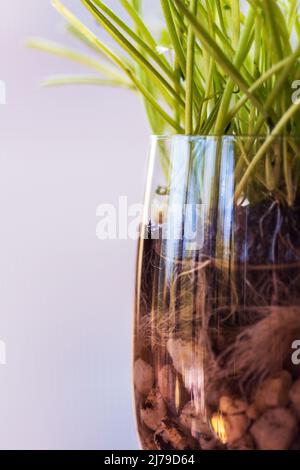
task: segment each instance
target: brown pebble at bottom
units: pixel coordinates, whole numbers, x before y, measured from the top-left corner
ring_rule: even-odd
[[[201,364],[203,360],[203,349],[201,343],[195,343],[192,341],[187,341],[179,339],[170,338],[167,343],[167,348],[168,352],[172,359],[175,370],[182,376],[184,384],[189,391],[193,384],[192,384],[194,376],[193,372],[196,364]]]
[[[222,396],[220,399],[219,409],[222,414],[229,414],[231,415],[238,414],[246,412],[248,405],[244,400],[239,399],[235,399],[228,396]]]
[[[241,439],[236,441],[232,443],[227,446],[228,450],[239,450],[243,451],[254,450],[255,448],[255,444],[250,434],[245,434]]]
[[[134,368],[135,387],[138,392],[143,395],[147,395],[150,391],[153,386],[154,380],[154,374],[152,366],[150,365],[140,358],[135,361]]]
[[[142,404],[141,410],[140,412],[142,420],[146,426],[150,429],[154,431],[158,428],[162,420],[165,416],[167,412],[167,408],[161,395],[157,389],[152,389]]]
[[[275,377],[269,379],[262,383],[256,393],[254,402],[255,404],[255,408],[261,413],[270,408],[284,407],[288,404],[289,398],[289,391],[292,385],[292,379],[290,373],[286,371],[283,371]]]
[[[154,441],[157,446],[158,450],[186,450],[196,448],[193,444],[192,440],[185,436],[178,428],[175,422],[167,418],[162,420],[161,424],[157,430],[154,435]]]
[[[143,450],[157,450],[157,447],[154,441],[154,433],[147,430],[143,427],[144,428],[140,428],[139,433],[140,431],[140,440],[142,447]]]
[[[278,408],[274,409],[271,409],[265,412],[253,425],[250,430],[251,433],[259,450],[288,450],[295,438],[297,433],[297,421],[294,415],[290,410],[283,408]]]
[[[226,442],[231,443],[241,439],[245,434],[249,425],[249,421],[245,414],[240,414],[238,415],[230,415],[224,416],[224,427],[226,439]]]
[[[201,434],[199,439],[199,443],[202,450],[221,450],[225,448],[223,444],[214,436],[211,434]]]

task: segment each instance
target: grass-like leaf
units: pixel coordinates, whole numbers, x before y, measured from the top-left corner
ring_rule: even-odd
[[[100,26],[95,33],[84,24],[59,0],[51,0],[54,6],[67,22],[68,28],[75,37],[89,46],[93,54],[84,53],[49,41],[37,39],[28,41],[30,46],[72,61],[95,71],[98,75],[55,76],[45,80],[48,86],[72,84],[115,86],[126,88],[140,94],[143,98],[152,133],[167,133],[215,135],[231,134],[252,136],[239,146],[241,154],[236,166],[237,181],[236,200],[246,193],[248,185],[259,184],[267,191],[275,193],[292,206],[300,189],[300,144],[293,136],[300,136],[300,111],[298,103],[292,104],[293,82],[300,79],[300,23],[299,0],[160,0],[161,16],[164,22],[160,36],[155,33],[143,13],[143,0],[118,0],[129,20],[126,21],[102,0],[80,0]],[[272,147],[277,134],[286,136],[284,152],[281,159],[272,160]],[[264,144],[255,152],[257,135],[266,137]],[[112,46],[102,39],[102,29],[113,39]],[[163,168],[168,166],[167,156],[163,155]]]
[[[42,83],[42,85],[48,87],[54,86],[73,85],[92,85],[123,88],[131,90],[136,90],[133,84],[128,81],[119,81],[116,79],[107,79],[101,78],[97,76],[87,75],[57,75],[46,78]]]

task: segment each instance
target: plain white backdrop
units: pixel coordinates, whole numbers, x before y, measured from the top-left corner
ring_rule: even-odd
[[[136,244],[131,241],[99,241],[96,237],[96,208],[101,203],[116,203],[120,195],[127,195],[130,202],[140,202],[143,195],[149,132],[140,100],[130,92],[92,87],[79,87],[43,89],[39,85],[43,77],[56,73],[86,72],[83,68],[39,52],[25,49],[25,38],[32,36],[41,36],[79,47],[75,40],[67,36],[64,22],[52,8],[49,0],[2,0],[0,4],[0,79],[7,83],[7,105],[0,105],[0,339],[6,342],[7,365],[0,365],[0,449],[135,449],[137,445],[131,399],[131,340]],[[80,0],[65,0],[67,4],[93,27],[93,21],[80,5]],[[118,8],[118,0],[111,0],[109,4]]]

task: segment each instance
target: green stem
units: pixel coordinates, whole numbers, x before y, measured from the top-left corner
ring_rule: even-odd
[[[286,139],[285,138],[283,145],[284,145],[283,154],[283,162],[284,174],[285,182],[287,190],[287,201],[290,208],[293,204],[295,199],[295,194],[293,182],[292,171],[292,160],[290,155],[288,151],[288,143]]]
[[[280,74],[275,84],[270,92],[265,104],[265,109],[268,113],[270,111],[274,103],[277,103],[277,99],[281,94],[283,89],[287,82],[287,80],[290,75],[291,71],[295,65],[295,60],[299,57],[300,53],[300,46],[299,44],[294,53],[288,59],[285,67]],[[259,133],[265,121],[263,116],[259,116],[257,120],[254,132],[255,134]]]
[[[124,80],[124,75],[120,73],[118,69],[107,64],[101,62],[93,57],[65,47],[57,43],[37,38],[32,38],[27,41],[26,46],[32,48],[52,54],[58,57],[64,58],[69,60],[86,66],[95,70],[99,73],[108,77],[114,80],[120,81]]]
[[[235,194],[235,201],[237,201],[242,194],[246,186],[249,179],[253,173],[257,165],[261,160],[268,150],[276,138],[280,135],[282,131],[293,116],[299,111],[300,107],[300,100],[292,105],[286,113],[282,117],[273,130],[272,134],[269,135],[255,156],[251,161],[239,183],[237,186]]]
[[[116,79],[105,79],[94,76],[84,75],[73,76],[65,75],[58,75],[46,78],[42,83],[43,86],[50,87],[54,86],[75,85],[92,85],[112,87],[116,87],[128,89],[135,91],[137,90],[132,83],[124,80],[120,81]]]
[[[161,4],[166,23],[174,49],[179,64],[181,68],[183,74],[185,74],[186,66],[186,62],[184,52],[180,41],[178,36],[172,13],[170,7],[169,0],[161,0]]]
[[[232,33],[233,47],[236,49],[238,46],[240,38],[240,1],[238,0],[232,0]]]
[[[283,58],[283,54],[278,25],[276,23],[276,18],[275,9],[273,4],[274,0],[264,0],[264,4],[266,20],[269,27],[268,27],[273,45],[272,49],[275,57],[277,61],[281,60]]]
[[[123,47],[129,54],[133,56],[138,63],[151,73],[157,85],[160,89],[162,93],[169,105],[171,106],[172,100],[166,93],[166,91],[177,98],[181,106],[184,107],[184,102],[181,97],[177,95],[175,90],[170,84],[150,62],[120,33],[118,29],[114,27],[110,21],[98,10],[90,0],[81,0],[85,5],[91,12],[95,17],[111,35],[121,47]]]
[[[248,52],[249,48],[249,37],[251,36],[255,19],[255,10],[251,8],[247,18],[243,34],[239,43],[238,47],[233,63],[236,68],[240,68]],[[215,131],[216,135],[221,135],[224,131],[224,124],[226,121],[232,95],[234,88],[234,81],[230,78],[227,83],[224,93],[220,109],[215,127]]]
[[[294,55],[286,58],[276,64],[272,67],[266,72],[257,79],[249,89],[249,92],[253,93],[255,91],[265,83],[265,82],[282,69],[289,66],[290,63],[294,63]],[[247,102],[249,97],[243,96],[239,101],[229,113],[227,117],[226,128],[229,123]],[[258,129],[255,130],[258,131]]]
[[[174,67],[174,71],[177,78],[174,83],[174,87],[176,91],[180,92],[180,86],[181,70],[176,58],[175,56]],[[175,120],[180,126],[181,118],[181,110],[177,99],[175,99],[174,102],[174,114]]]
[[[190,25],[188,28],[187,53],[186,78],[186,96],[185,119],[185,131],[186,135],[191,135],[193,132],[193,99],[194,69],[195,47],[195,36],[193,30]],[[190,9],[192,14],[195,15],[197,14],[197,0],[192,0]]]
[[[138,13],[138,12],[131,4],[128,0],[119,0],[122,5],[129,15],[135,24],[137,28],[145,39],[149,45],[153,50],[155,50],[157,46],[157,44],[155,40],[149,30],[146,26],[144,22]]]
[[[149,45],[141,39],[142,29],[140,35],[137,34],[109,8],[100,0],[93,0],[93,2],[86,0],[82,0],[84,4],[87,1],[90,6],[94,3],[108,16],[129,36],[150,56],[171,80],[175,79],[174,78],[174,73],[167,61],[164,61],[162,57],[156,51],[156,44],[153,48],[152,40]],[[110,22],[106,22],[107,27],[111,27],[112,25]],[[121,38],[121,34],[119,37]]]
[[[224,53],[218,44],[211,37],[207,31],[203,26],[189,11],[182,0],[173,0],[176,4],[179,10],[185,15],[192,26],[196,35],[203,43],[208,52],[213,56],[225,73],[227,73],[236,84],[248,97],[253,104],[258,108],[261,113],[267,117],[263,106],[257,97],[249,92],[249,86],[247,82],[236,67],[232,63]]]
[[[227,33],[226,26],[224,21],[223,12],[223,8],[222,8],[220,0],[216,0],[216,5],[219,19],[220,23],[221,30],[224,36],[226,37]]]
[[[97,48],[111,61],[119,67],[126,74],[141,93],[156,110],[163,118],[168,123],[179,133],[183,133],[183,130],[158,103],[154,96],[150,93],[136,77],[132,70],[128,66],[125,62],[124,62],[104,43],[91,31],[74,15],[62,4],[60,0],[53,0],[53,5],[66,20],[77,30],[82,34],[84,34],[88,41]]]
[[[131,70],[130,71],[129,69],[128,74],[132,81],[136,86],[137,88],[142,94],[157,111],[165,120],[172,127],[180,134],[184,132],[183,130],[174,119],[170,117],[168,113],[160,106],[155,98],[149,92],[136,78],[134,74]]]

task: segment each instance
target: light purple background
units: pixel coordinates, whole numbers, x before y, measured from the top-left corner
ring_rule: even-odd
[[[42,36],[77,46],[76,41],[66,35],[63,21],[51,6],[49,0],[0,0],[0,79],[7,82],[7,104],[0,107],[0,339],[7,343],[7,365],[0,368],[0,449],[131,449],[137,446],[131,399],[131,334],[136,243],[131,241],[100,242],[96,237],[96,207],[103,202],[116,203],[119,195],[128,195],[130,202],[139,202],[142,198],[149,133],[140,100],[126,91],[88,87],[42,89],[39,84],[43,77],[58,72],[86,72],[84,68],[36,51],[28,50],[24,47],[25,37]],[[80,5],[80,0],[65,0],[83,18],[90,18]],[[118,0],[106,2],[117,7]]]

